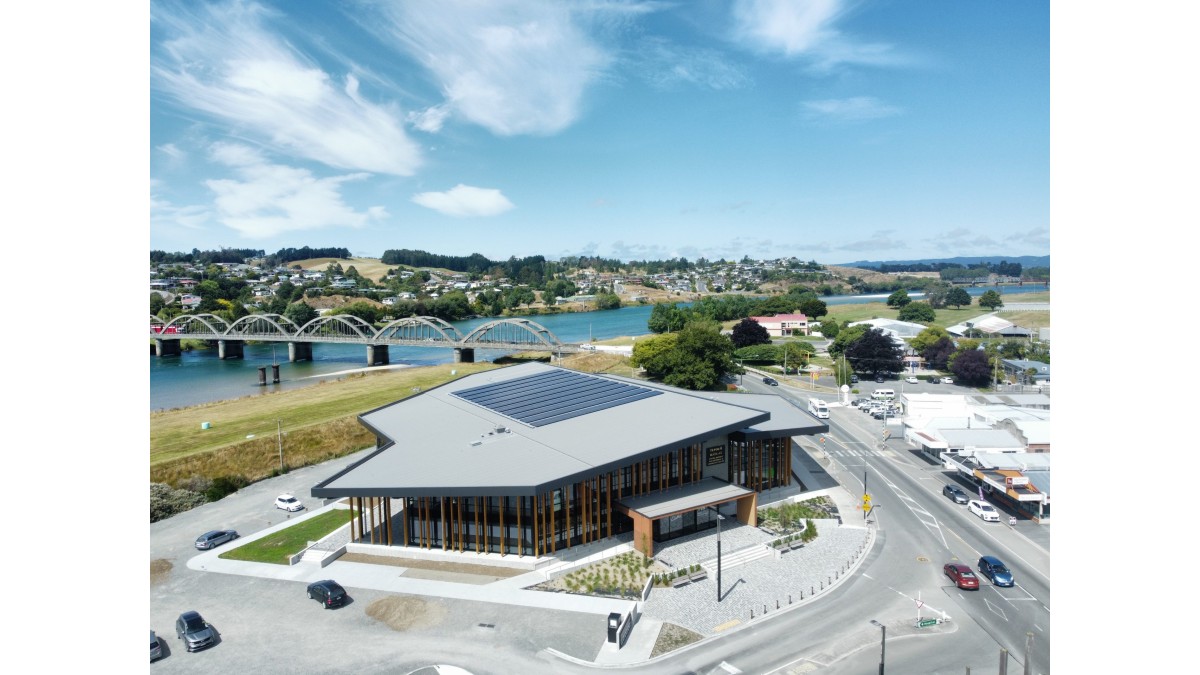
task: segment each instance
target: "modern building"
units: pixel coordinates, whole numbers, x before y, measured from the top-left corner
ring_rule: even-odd
[[[652,556],[654,544],[717,525],[715,507],[734,502],[738,521],[755,525],[758,492],[792,484],[792,437],[827,432],[829,427],[780,396],[687,391],[632,379],[586,374],[536,362],[471,375],[362,414],[358,420],[377,437],[377,449],[364,459],[317,484],[310,493],[317,498],[348,498],[359,514],[352,522],[352,539],[379,545],[536,557],[632,531],[634,547]]]
[[[769,335],[776,337],[792,335],[810,335],[810,328],[808,318],[803,314],[779,314],[772,316],[756,316],[748,318],[758,323],[767,330]]]

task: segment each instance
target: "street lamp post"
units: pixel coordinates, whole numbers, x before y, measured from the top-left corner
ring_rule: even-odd
[[[873,619],[869,623],[881,628],[881,658],[879,666],[879,675],[884,675],[885,669],[886,630],[886,626]]]
[[[718,536],[717,543],[717,600],[719,603],[722,599],[722,591],[721,574],[722,568],[721,564],[722,560],[721,535],[721,528],[720,524],[722,517],[717,506],[709,506],[708,508],[713,510],[716,516],[717,522],[717,532]]]

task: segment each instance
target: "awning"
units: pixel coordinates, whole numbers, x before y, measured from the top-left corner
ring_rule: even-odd
[[[656,520],[667,516],[734,501],[755,493],[751,490],[710,477],[700,481],[654,493],[620,499],[617,504],[650,520]]]

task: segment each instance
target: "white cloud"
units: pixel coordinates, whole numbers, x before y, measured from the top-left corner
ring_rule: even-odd
[[[864,252],[885,251],[902,251],[910,248],[908,241],[904,237],[894,238],[895,232],[891,230],[882,230],[874,233],[867,239],[836,246],[836,250]]]
[[[450,113],[449,107],[442,105],[436,105],[421,111],[410,112],[407,117],[408,122],[418,129],[430,133],[436,133],[440,131]]]
[[[214,160],[231,168],[238,179],[211,179],[204,183],[215,193],[215,204],[218,220],[248,238],[265,238],[291,232],[316,230],[328,227],[361,227],[371,221],[386,218],[388,213],[380,206],[371,207],[365,212],[359,212],[344,203],[341,194],[341,183],[359,180],[370,174],[360,173],[324,178],[316,178],[309,170],[270,163],[259,151],[240,145],[219,142],[212,147],[211,154]]]
[[[848,12],[848,0],[738,0],[732,9],[733,26],[732,37],[735,42],[755,51],[781,54],[786,57],[803,57],[808,59],[816,70],[826,70],[840,63],[851,63],[867,65],[893,65],[905,63],[910,59],[897,53],[891,45],[879,43],[861,43],[842,34],[833,25]]]
[[[422,163],[418,146],[404,133],[401,114],[391,106],[372,103],[359,94],[357,78],[348,74],[339,82],[303,56],[286,41],[263,26],[272,12],[256,4],[236,1],[226,5],[172,6],[156,3],[152,6],[152,23],[168,35],[151,59],[152,86],[184,107],[231,126],[234,134],[246,134],[270,144],[274,150],[339,168],[408,176]]]
[[[382,13],[381,25],[374,27],[385,41],[391,42],[424,65],[435,77],[449,106],[457,116],[503,136],[523,134],[546,135],[561,131],[580,117],[584,90],[613,60],[579,25],[589,12],[606,12],[604,4],[583,6],[553,1],[512,0],[482,3],[465,0],[446,0],[436,3],[394,2],[377,5]]]
[[[646,40],[636,64],[637,72],[652,85],[661,89],[671,89],[681,85],[689,85],[716,90],[735,89],[746,85],[751,80],[738,66],[728,60],[719,52],[710,49],[681,47],[660,39],[651,38]]]
[[[425,192],[416,194],[412,198],[413,202],[444,214],[457,217],[492,216],[511,210],[514,206],[498,189],[479,188],[460,184],[445,192]]]
[[[186,158],[186,152],[180,149],[172,143],[168,143],[163,145],[157,146],[157,149],[165,154],[173,160],[182,160]]]
[[[902,112],[900,108],[886,104],[873,97],[849,97],[851,98],[835,99],[811,100],[803,102],[803,106],[812,117],[822,117],[845,121],[858,121],[882,118],[897,115]]]

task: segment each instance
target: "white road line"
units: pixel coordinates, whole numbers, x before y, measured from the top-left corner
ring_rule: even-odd
[[[1006,615],[1002,608],[994,605],[988,600],[985,597],[985,603],[988,608],[994,613],[1000,616],[1007,622],[1008,620]]]
[[[719,667],[728,673],[732,675],[739,675],[743,671],[723,661],[719,665]]]
[[[1043,632],[1045,631],[1041,628],[1041,627],[1036,624],[1034,624],[1034,626],[1038,631]]]

